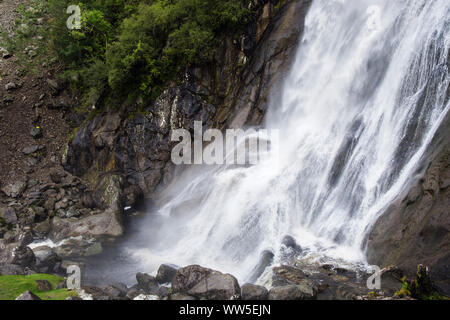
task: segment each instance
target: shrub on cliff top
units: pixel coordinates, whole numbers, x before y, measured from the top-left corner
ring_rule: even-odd
[[[249,0],[152,0],[148,1],[130,0],[81,0],[78,4],[81,9],[82,29],[69,31],[65,26],[68,15],[63,13],[72,0],[49,0],[50,13],[53,17],[51,34],[53,46],[60,58],[68,68],[67,76],[84,94],[86,104],[91,104],[102,96],[115,94],[124,97],[131,94],[142,94],[148,97],[155,97],[164,87],[169,80],[175,80],[187,65],[196,64],[204,65],[214,63],[214,58],[219,42],[218,37],[225,33],[234,33],[249,21],[251,12],[247,8]]]

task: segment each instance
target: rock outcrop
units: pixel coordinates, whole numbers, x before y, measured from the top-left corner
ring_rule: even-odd
[[[112,106],[100,115],[91,120],[86,121],[77,131],[73,139],[64,150],[63,163],[65,169],[78,176],[86,176],[94,185],[104,173],[116,173],[124,177],[124,188],[135,187],[134,192],[150,198],[158,185],[169,182],[173,168],[170,159],[170,153],[174,144],[169,141],[172,131],[179,128],[193,130],[193,121],[202,121],[204,128],[234,128],[261,123],[267,107],[269,92],[276,94],[276,89],[295,55],[295,51],[304,27],[305,16],[312,0],[295,0],[287,1],[276,10],[272,1],[254,1],[255,10],[258,14],[242,35],[239,42],[227,36],[222,39],[222,49],[216,58],[217,64],[215,68],[209,68],[194,66],[187,71],[182,83],[168,88],[151,104],[137,100],[135,108],[143,111],[130,113],[130,105]]]
[[[178,269],[173,279],[172,286],[174,292],[186,294],[190,296],[212,300],[224,300],[239,299],[241,291],[237,279],[233,276],[229,274],[223,274],[217,271],[206,268],[197,265],[193,265]]]
[[[374,226],[368,239],[367,254],[369,262],[383,267],[391,265],[396,265],[407,272],[409,276],[415,274],[417,265],[422,264],[430,268],[431,277],[445,294],[450,294],[450,217],[449,213],[450,203],[450,131],[450,115],[447,115],[423,159],[423,167],[418,170],[416,176],[411,179],[410,186],[399,198],[390,205]]]

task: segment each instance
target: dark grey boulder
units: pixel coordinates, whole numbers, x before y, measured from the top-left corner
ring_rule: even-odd
[[[187,293],[195,297],[211,300],[228,300],[239,299],[241,291],[237,280],[235,277],[229,274],[212,273],[208,276],[202,281],[188,291]]]
[[[14,251],[14,256],[11,262],[14,264],[24,267],[29,267],[33,268],[36,260],[33,252],[29,247],[25,246],[18,246]]]
[[[131,287],[127,290],[126,297],[131,300],[132,300],[136,297],[142,294],[146,294],[146,293],[143,289],[139,288],[141,287],[137,284]]]
[[[240,288],[237,279],[233,276],[229,274],[223,274],[217,271],[196,265],[193,265],[178,269],[172,283],[172,287],[175,293],[184,293],[190,296],[212,300],[228,300],[240,297]]]
[[[34,249],[33,252],[35,256],[36,260],[36,265],[35,267],[38,272],[45,273],[56,273],[60,272],[62,260],[53,249],[47,246],[42,246]]]
[[[144,293],[151,294],[157,294],[157,292],[159,287],[158,283],[154,277],[145,273],[137,273],[136,275],[136,279],[140,288],[146,292]]]
[[[257,285],[247,283],[242,286],[241,291],[241,299],[244,300],[267,300],[269,292],[265,287]]]
[[[292,284],[298,284],[309,277],[301,270],[290,266],[282,265],[283,266],[273,268],[272,273],[272,286],[280,286]]]
[[[250,277],[250,282],[256,282],[258,278],[262,275],[267,267],[271,265],[273,261],[274,255],[271,251],[266,250],[262,252],[259,262],[254,268]]]
[[[156,280],[161,284],[173,282],[172,281],[177,271],[177,269],[175,266],[166,264],[162,264],[157,271]]]
[[[114,286],[108,286],[103,289],[103,290],[107,295],[113,298],[121,298],[126,296],[126,291],[124,291]]]
[[[283,245],[287,248],[289,248],[293,250],[297,254],[302,252],[302,247],[297,244],[295,239],[291,236],[288,235],[284,237],[282,241],[282,245]]]
[[[157,295],[162,299],[167,298],[170,296],[170,289],[168,287],[162,286],[158,289]]]

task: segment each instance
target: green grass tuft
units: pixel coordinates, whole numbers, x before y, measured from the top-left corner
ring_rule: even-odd
[[[76,291],[70,291],[66,289],[55,289],[58,283],[64,281],[64,278],[52,275],[44,274],[33,274],[31,275],[22,276],[6,275],[0,275],[0,300],[15,300],[19,295],[28,290],[44,300],[64,300],[68,297],[77,295]],[[52,285],[53,290],[45,292],[39,290],[35,281],[38,280],[48,280]]]

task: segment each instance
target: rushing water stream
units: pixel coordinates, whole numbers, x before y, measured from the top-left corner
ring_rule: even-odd
[[[450,105],[446,99],[449,80],[448,60],[450,41],[450,0],[314,0],[307,17],[305,32],[290,72],[286,77],[281,100],[272,101],[264,127],[280,129],[279,158],[271,158],[251,167],[196,167],[188,170],[163,192],[159,206],[135,222],[122,244],[115,261],[97,265],[97,269],[106,268],[115,279],[130,280],[137,271],[155,272],[160,263],[172,263],[182,266],[195,263],[233,274],[241,281],[247,280],[264,250],[271,250],[275,255],[275,263],[280,261],[283,236],[292,235],[308,254],[331,257],[351,263],[365,263],[364,241],[371,226],[389,203],[405,188],[426,148]]]

